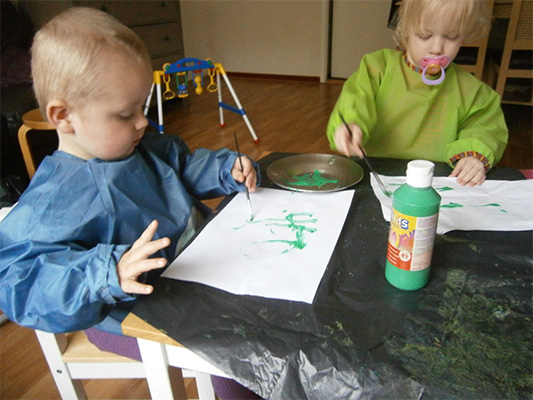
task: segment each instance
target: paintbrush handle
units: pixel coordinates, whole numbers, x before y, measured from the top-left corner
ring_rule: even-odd
[[[345,120],[343,116],[339,110],[339,115],[343,123],[347,129],[351,140],[352,137],[353,139],[353,133],[351,129]]]
[[[390,192],[388,191],[377,173],[375,172],[370,163],[363,148],[359,146],[363,155],[363,158],[370,171],[375,178],[384,194],[385,194],[390,197]],[[353,134],[351,129],[347,123],[346,122],[343,116],[339,110],[339,115],[342,121],[349,133],[351,139],[352,137],[353,139]]]
[[[245,191],[247,199],[247,201],[250,213],[250,220],[253,220],[254,216],[250,197],[249,190],[245,183]],[[244,171],[242,160],[237,137],[236,133],[234,133],[234,137],[238,156],[239,161],[240,165],[240,170],[242,174]]]

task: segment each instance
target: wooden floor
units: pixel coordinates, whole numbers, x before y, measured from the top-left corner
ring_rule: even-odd
[[[216,94],[205,91],[200,97],[193,93],[186,100],[172,101],[165,104],[165,121],[166,133],[181,135],[193,150],[199,147],[214,149],[225,147],[235,148],[233,134],[238,133],[241,152],[257,159],[264,151],[320,153],[331,153],[325,135],[325,127],[331,111],[341,89],[341,84],[268,80],[231,77],[231,82],[260,140],[260,144],[255,144],[241,116],[225,110],[226,128],[220,129]],[[8,322],[0,328],[0,399],[60,399],[33,331]],[[525,106],[503,106],[510,130],[509,145],[499,166],[521,169],[533,169],[532,152],[532,108]],[[150,397],[145,380],[124,380],[102,381],[91,380],[83,382],[90,399],[145,399]],[[234,106],[232,97],[223,84],[223,101]]]
[[[194,151],[198,146],[213,149],[224,147],[235,148],[233,134],[237,133],[242,152],[256,159],[265,151],[316,153],[332,153],[325,135],[325,129],[332,109],[340,93],[342,86],[338,81],[323,84],[310,82],[280,81],[231,77],[231,82],[248,117],[261,143],[255,145],[241,115],[225,110],[224,114],[226,125],[222,130],[219,126],[219,120],[216,94],[206,92],[199,96],[192,94],[183,101],[172,101],[164,104],[165,133],[180,135]],[[533,169],[533,110],[530,106],[504,105],[503,107],[510,133],[509,142],[499,166],[521,169]],[[223,85],[223,102],[233,104],[232,98]]]

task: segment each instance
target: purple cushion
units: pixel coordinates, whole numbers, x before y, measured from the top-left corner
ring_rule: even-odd
[[[256,394],[240,384],[234,380],[226,378],[215,376],[211,376],[211,381],[213,385],[214,390],[217,396],[222,400],[235,400],[240,399],[244,400],[253,399],[263,399]]]
[[[95,328],[90,328],[84,331],[90,342],[103,351],[111,352],[123,356],[139,361],[142,361],[139,348],[136,339],[132,337],[115,335]],[[260,397],[234,380],[215,376],[212,376],[211,379],[215,393],[221,400],[254,399],[262,399]]]
[[[90,328],[84,331],[85,333],[91,343],[92,343],[101,350],[114,353],[123,356],[139,361],[141,361],[141,356],[137,341],[135,338],[127,336],[121,336],[105,332],[95,328]]]

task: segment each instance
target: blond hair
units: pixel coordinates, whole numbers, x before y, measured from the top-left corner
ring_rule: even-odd
[[[400,6],[397,26],[395,32],[395,41],[401,47],[405,48],[408,44],[408,37],[413,34],[417,34],[428,27],[424,25],[430,16],[446,16],[457,24],[451,28],[458,29],[457,33],[464,40],[474,37],[483,35],[490,29],[491,19],[487,0],[402,0]]]
[[[31,50],[32,58],[31,63],[34,91],[42,113],[46,116],[46,106],[51,100],[60,99],[78,107],[95,99],[104,89],[99,81],[106,68],[106,55],[110,51],[121,53],[137,62],[131,68],[138,68],[143,65],[151,69],[149,54],[142,40],[132,31],[113,17],[99,10],[81,7],[73,7],[53,18],[40,29],[35,36]]]

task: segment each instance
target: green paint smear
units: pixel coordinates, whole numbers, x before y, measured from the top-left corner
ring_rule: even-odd
[[[449,187],[443,187],[439,188],[434,189],[438,192],[442,192],[454,190],[453,188]]]
[[[294,186],[316,186],[320,187],[328,183],[337,183],[338,180],[324,178],[319,171],[315,169],[315,170],[312,174],[308,173],[299,176],[295,175],[291,177],[297,181],[288,182],[290,181],[286,180],[285,181],[286,184]]]
[[[533,376],[531,372],[531,350],[533,339],[533,323],[527,314],[528,300],[519,298],[511,291],[501,291],[502,279],[479,279],[465,271],[450,269],[447,274],[444,291],[438,297],[425,303],[420,303],[418,312],[408,314],[406,323],[411,325],[409,337],[390,336],[386,341],[387,352],[398,359],[409,374],[410,378],[425,386],[428,398],[465,399],[517,399],[530,398],[533,390]],[[510,279],[506,283],[511,286],[524,285],[531,287],[531,282],[521,279],[515,282]],[[427,314],[439,313],[440,318],[427,319]]]
[[[233,328],[233,333],[242,337],[244,338],[248,337],[246,335],[246,331],[244,327],[245,326],[239,325],[234,325]]]
[[[464,206],[462,205],[457,203],[451,202],[450,203],[441,205],[441,208],[459,208]]]
[[[325,328],[329,334],[330,339],[334,340],[342,346],[349,348],[354,346],[354,343],[345,331],[343,325],[340,321],[336,320],[335,321],[333,326],[325,325]]]
[[[305,239],[307,233],[313,233],[318,230],[314,227],[306,226],[309,224],[314,224],[319,220],[312,218],[313,214],[308,212],[294,213],[287,213],[287,209],[283,211],[288,214],[283,218],[254,219],[253,221],[247,220],[245,224],[232,229],[236,230],[241,229],[251,224],[262,224],[269,229],[269,233],[274,236],[277,234],[275,228],[284,228],[289,229],[294,236],[294,240],[280,239],[272,239],[254,242],[241,248],[241,252],[249,259],[258,258],[253,254],[249,254],[244,250],[265,245],[281,245],[281,250],[276,250],[272,247],[274,253],[269,253],[268,256],[273,256],[281,254],[286,254],[296,249],[300,250],[306,247],[307,243]]]
[[[457,208],[466,207],[463,205],[458,203],[450,202],[451,203],[441,205],[441,208]],[[488,203],[490,204],[478,205],[474,205],[470,207],[501,207],[501,205],[497,203]],[[501,209],[500,212],[502,212],[506,213],[507,211],[503,209]]]
[[[481,253],[481,249],[474,244],[469,244],[469,248],[473,251],[479,254]]]

